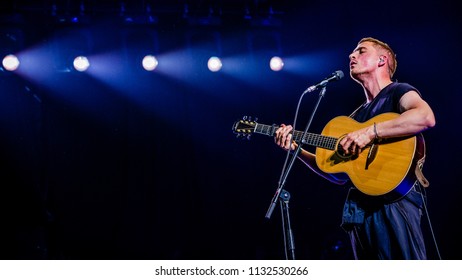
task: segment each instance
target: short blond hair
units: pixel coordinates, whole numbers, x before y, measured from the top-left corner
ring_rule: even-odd
[[[374,38],[370,37],[365,37],[367,38],[363,38],[357,43],[360,44],[364,42],[370,42],[374,44],[372,45],[376,48],[383,50],[387,53],[389,59],[388,60],[388,68],[390,76],[390,78],[393,77],[394,73],[396,72],[397,64],[396,54],[394,52],[388,44],[384,42]]]

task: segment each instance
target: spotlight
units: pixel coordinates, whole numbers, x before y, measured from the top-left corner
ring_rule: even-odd
[[[85,56],[79,56],[75,58],[73,64],[75,69],[80,72],[86,71],[90,65],[89,61],[88,60]]]
[[[276,56],[275,56],[271,58],[270,63],[270,68],[274,71],[278,71],[282,70],[282,69],[284,65],[283,61],[280,57]]]
[[[12,54],[8,54],[10,55],[5,56],[2,62],[4,68],[8,71],[14,71],[18,68],[20,63],[18,58],[14,55]]]
[[[208,69],[213,72],[217,72],[217,71],[221,70],[222,64],[221,59],[215,56],[213,56],[209,58],[208,63]]]
[[[148,71],[152,71],[157,67],[158,63],[158,61],[155,56],[151,55],[147,55],[143,58],[142,62],[143,68]]]

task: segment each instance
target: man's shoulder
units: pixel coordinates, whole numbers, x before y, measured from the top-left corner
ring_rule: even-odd
[[[400,89],[416,90],[416,88],[412,85],[406,82],[393,82],[392,84],[395,88]]]
[[[415,91],[420,94],[416,87],[408,83],[404,82],[393,82],[390,86],[391,86],[389,91],[399,95],[402,95],[410,91]]]

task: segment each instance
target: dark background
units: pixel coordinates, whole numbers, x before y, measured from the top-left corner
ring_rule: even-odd
[[[460,259],[462,249],[460,219],[461,184],[459,179],[460,95],[459,85],[460,47],[460,19],[455,2],[447,1],[127,1],[122,11],[120,1],[7,1],[1,4],[1,57],[13,51],[29,55],[17,72],[0,71],[0,159],[2,164],[0,175],[0,259],[285,259],[279,206],[268,221],[265,215],[277,187],[285,156],[269,136],[255,135],[249,141],[236,138],[231,129],[232,124],[244,116],[258,117],[259,123],[292,123],[301,92],[336,70],[343,70],[345,78],[329,85],[311,126],[311,131],[319,132],[328,120],[351,112],[364,101],[363,89],[348,77],[348,56],[362,37],[372,36],[389,43],[398,55],[398,66],[395,79],[415,85],[435,111],[437,126],[425,133],[428,157],[423,171],[430,183],[428,190],[428,213],[423,220],[430,259],[438,259],[438,250],[443,259]],[[347,188],[333,185],[316,176],[299,162],[295,163],[285,186],[291,195],[290,210],[297,259],[352,259],[348,238],[339,226]],[[97,55],[103,60],[111,53],[113,61],[97,75],[77,72],[66,65],[74,49]],[[146,45],[157,54],[170,54],[179,64],[164,72],[146,72],[133,62],[139,58]],[[216,73],[206,71],[205,58],[212,50],[224,57],[238,56],[236,67]],[[317,100],[317,93],[304,96],[297,127],[304,128]],[[268,71],[268,55],[273,52],[287,59],[282,72]],[[150,23],[145,14],[148,5],[156,21]],[[222,21],[215,26],[209,14]],[[72,23],[73,17],[79,17],[79,22]],[[432,222],[434,240],[428,219]]]

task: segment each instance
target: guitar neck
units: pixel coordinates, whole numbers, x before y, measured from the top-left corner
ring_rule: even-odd
[[[330,150],[335,150],[338,138],[333,137],[329,136],[325,136],[320,134],[308,133],[303,133],[305,132],[295,130],[292,134],[293,134],[293,140],[300,143],[322,148]],[[253,132],[269,136],[274,136],[279,126],[273,125],[272,126],[263,124],[256,124]]]

